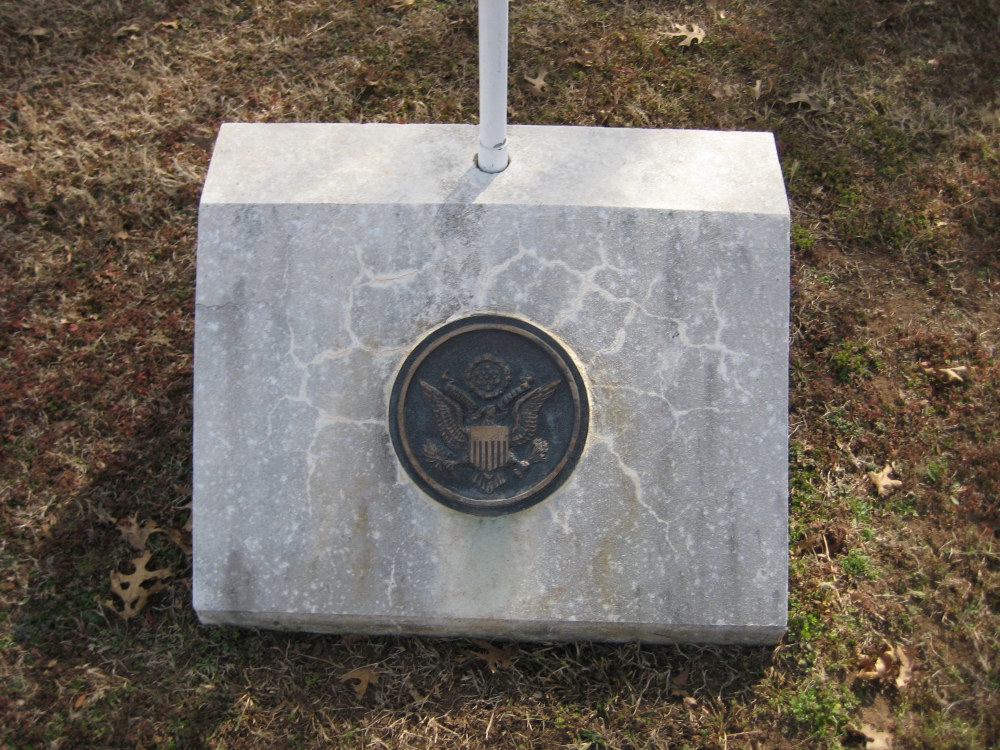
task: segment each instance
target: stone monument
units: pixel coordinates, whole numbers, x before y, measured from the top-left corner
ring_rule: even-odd
[[[461,635],[497,638],[772,643],[785,630],[787,602],[787,479],[788,207],[773,138],[770,134],[496,125],[506,114],[506,1],[481,0],[481,125],[228,124],[220,130],[200,206],[196,304],[194,466],[194,604],[202,622],[333,632]]]

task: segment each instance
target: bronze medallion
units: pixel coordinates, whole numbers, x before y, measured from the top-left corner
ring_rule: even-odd
[[[477,315],[450,323],[428,335],[408,356],[395,381],[390,400],[390,433],[397,456],[413,481],[432,498],[453,509],[476,515],[503,515],[535,505],[559,488],[574,470],[585,443],[589,421],[589,406],[583,380],[569,353],[550,335],[523,320],[497,315]]]

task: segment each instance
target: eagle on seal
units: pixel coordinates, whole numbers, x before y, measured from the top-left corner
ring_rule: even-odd
[[[470,396],[456,387],[446,373],[442,377],[447,395],[423,380],[419,382],[425,398],[433,413],[443,441],[458,454],[459,458],[431,441],[423,446],[424,456],[434,468],[450,472],[458,465],[474,468],[473,481],[482,491],[491,494],[508,480],[505,471],[510,466],[517,477],[522,477],[531,465],[545,459],[549,443],[535,437],[540,412],[544,404],[555,392],[562,381],[556,380],[542,386],[530,388],[531,376],[526,374],[520,386],[508,392],[498,403],[481,406]],[[530,442],[532,450],[522,459],[517,457],[513,449]],[[508,410],[505,406],[513,400],[513,407]],[[466,411],[474,409],[473,413],[467,417]],[[513,424],[506,424],[511,417]],[[475,422],[466,426],[466,421]]]

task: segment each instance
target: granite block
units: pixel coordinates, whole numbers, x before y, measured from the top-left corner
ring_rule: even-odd
[[[505,172],[488,176],[473,167],[477,129],[462,125],[273,125],[223,125],[200,206],[196,303],[194,438],[194,605],[202,622],[317,631],[451,635],[522,639],[745,643],[775,643],[785,628],[787,601],[787,399],[789,211],[773,139],[769,134],[512,126],[509,137],[512,163]],[[447,322],[482,313],[516,316],[552,334],[576,358],[592,409],[586,445],[573,474],[557,492],[529,509],[492,519],[463,514],[433,501],[416,486],[397,460],[388,431],[389,392],[405,358],[425,335]]]

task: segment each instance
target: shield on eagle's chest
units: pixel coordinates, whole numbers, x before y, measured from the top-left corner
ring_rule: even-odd
[[[509,447],[509,428],[505,426],[475,426],[470,428],[470,450],[469,461],[478,470],[492,472],[504,466],[507,462]]]

